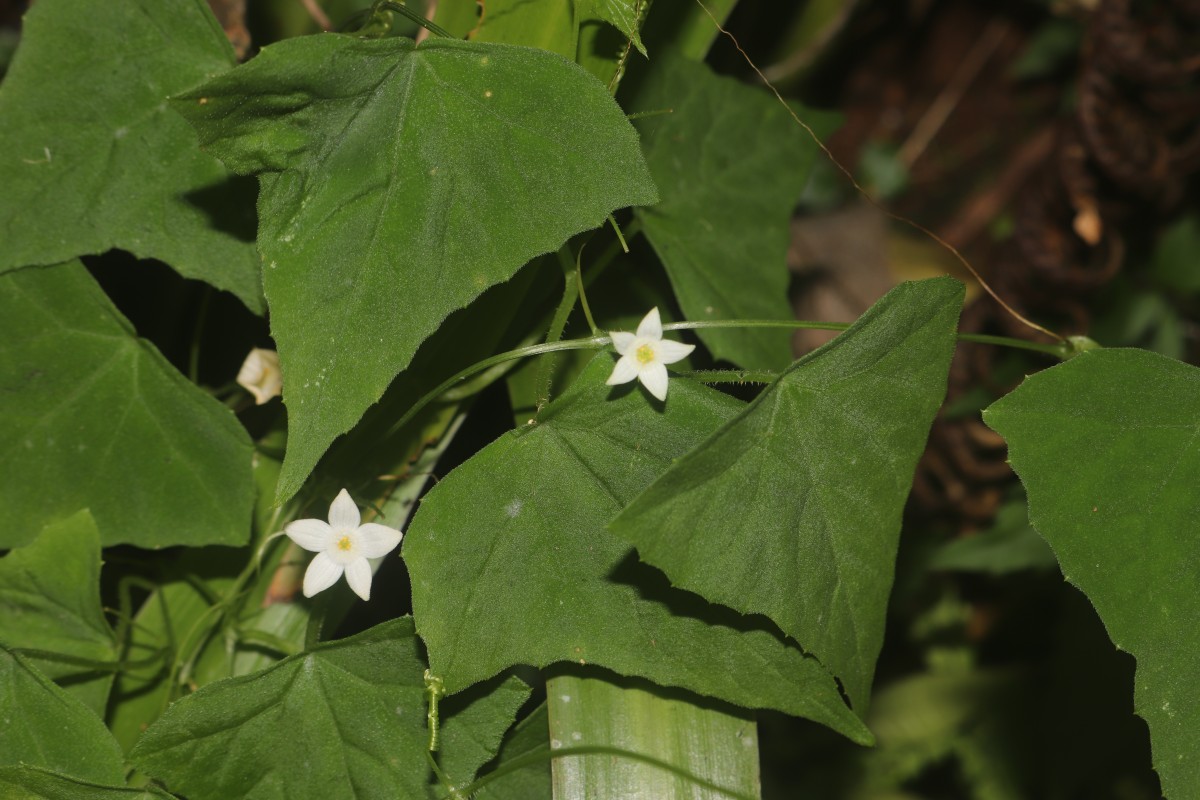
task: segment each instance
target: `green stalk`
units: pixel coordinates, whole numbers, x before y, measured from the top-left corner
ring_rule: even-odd
[[[552,755],[552,777],[554,800],[581,800],[618,797],[624,800],[667,800],[678,797],[693,800],[752,800],[761,797],[757,729],[751,713],[696,705],[665,690],[619,678],[610,680],[593,671],[575,670],[553,676],[546,682]]]
[[[459,371],[419,399],[392,427],[388,436],[401,428],[430,403],[438,399],[469,378],[493,367],[523,358],[568,350],[602,349],[612,343],[609,336],[596,336],[587,338],[560,341],[522,347],[489,357]],[[1051,355],[1063,360],[1098,346],[1084,337],[1074,337],[1058,344],[1047,344],[1000,336],[960,333],[957,340],[1003,346]],[[847,323],[794,320],[712,320],[670,323],[663,326],[664,331],[689,330],[707,328],[765,328],[810,329],[844,331],[851,326]],[[739,380],[755,380],[749,376]]]

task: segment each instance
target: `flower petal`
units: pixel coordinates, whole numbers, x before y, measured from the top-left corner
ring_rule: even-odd
[[[620,331],[612,331],[609,335],[612,340],[614,347],[619,354],[624,355],[628,352],[633,345],[637,337],[631,333]]]
[[[359,526],[361,519],[358,508],[344,487],[331,505],[329,513],[329,525],[335,529],[353,529]]]
[[[306,550],[314,552],[322,552],[328,549],[332,544],[332,528],[324,521],[317,519],[304,519],[291,522],[285,528],[285,534],[298,545]]]
[[[605,382],[608,386],[626,383],[638,377],[638,368],[632,353],[620,358],[615,365],[613,371]]]
[[[363,557],[350,562],[345,568],[347,582],[352,590],[364,601],[368,601],[370,597],[370,591],[372,579],[372,572],[368,561]]]
[[[641,382],[654,397],[661,401],[666,399],[668,384],[668,374],[666,368],[663,364],[656,361],[645,366],[640,372],[638,376]]]
[[[403,535],[400,531],[384,525],[375,523],[364,523],[358,529],[358,553],[367,558],[377,558],[387,555],[400,543]]]
[[[303,584],[303,594],[307,597],[311,597],[333,585],[343,575],[343,567],[335,563],[330,557],[323,552],[317,554],[310,563],[306,571]]]
[[[688,356],[695,349],[695,345],[685,344],[671,340],[663,340],[656,345],[656,357],[659,362],[663,364],[669,364],[677,362]]]
[[[637,332],[637,337],[658,340],[662,338],[663,333],[660,315],[657,307],[653,307],[645,316],[638,325]]]
[[[281,375],[278,354],[272,350],[260,348],[253,348],[246,358],[236,378],[237,383],[255,396],[256,405],[261,405],[281,393]]]

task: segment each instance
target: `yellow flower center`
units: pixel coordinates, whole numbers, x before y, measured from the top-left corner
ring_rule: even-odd
[[[650,364],[655,360],[655,355],[654,348],[649,344],[642,344],[635,352],[635,359],[643,366]]]
[[[352,548],[351,538],[347,535],[343,535],[336,543],[337,548],[342,551],[350,551]]]

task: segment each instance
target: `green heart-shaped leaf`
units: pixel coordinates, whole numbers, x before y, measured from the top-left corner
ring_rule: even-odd
[[[1200,648],[1191,632],[1200,612],[1200,369],[1150,352],[1134,350],[1093,350],[1031,377],[984,412],[985,421],[1008,441],[1010,462],[1028,491],[1030,521],[1055,552],[1065,577],[1087,594],[1117,647],[1137,658],[1135,709],[1149,724],[1155,766],[1167,797],[1192,797],[1200,792]]]
[[[186,95],[177,106],[197,127],[205,147],[237,172],[262,173],[259,240],[273,334],[279,347],[289,419],[289,445],[279,488],[280,500],[292,496],[334,437],[350,428],[412,358],[418,346],[453,312],[494,284],[510,279],[529,258],[559,248],[571,235],[598,226],[613,209],[656,201],[633,128],[601,84],[575,65],[549,53],[517,47],[434,40],[418,45],[407,39],[362,40],[336,34],[291,39],[269,47],[250,62]]]
[[[761,620],[747,619],[667,586],[658,572],[637,563],[629,546],[604,531],[605,524],[637,493],[740,408],[741,403],[706,387],[674,378],[664,410],[654,406],[640,389],[611,389],[603,384],[613,361],[604,355],[594,359],[569,392],[546,409],[535,422],[501,437],[446,477],[426,496],[407,533],[402,552],[412,578],[414,614],[435,670],[452,693],[514,664],[545,665],[561,661],[586,662],[748,707],[773,708],[819,721],[861,742],[871,737],[846,707],[830,674]]]
[[[24,765],[43,768],[87,781],[116,785],[124,783],[124,771],[121,750],[98,716],[81,702],[54,684],[21,655],[0,645],[0,719],[3,723],[3,734],[0,738],[0,767]]]
[[[234,66],[232,49],[204,0],[42,0],[24,18],[20,47],[0,89],[0,234],[0,272],[29,265],[46,265],[115,248],[164,261],[183,275],[232,292],[253,311],[263,312],[259,259],[253,245],[255,223],[252,188],[236,184],[220,162],[198,150],[195,132],[168,108],[166,99]]]
[[[386,800],[429,797],[424,667],[410,617],[384,623],[356,636],[322,645],[256,673],[209,684],[173,704],[145,733],[129,756],[140,768],[191,800],[224,800],[235,797],[323,800],[338,797]],[[476,769],[496,754],[503,734],[528,695],[528,686],[511,677],[446,722],[442,746],[444,767],[457,783],[467,783]]]
[[[67,690],[99,715],[103,715],[114,674],[95,664],[117,662],[117,641],[103,614],[100,601],[100,536],[90,514],[85,510],[61,522],[47,526],[33,543],[12,551],[0,561],[0,641],[10,647],[40,651],[28,657],[47,676],[56,680],[71,678],[65,685]]]
[[[186,380],[150,343],[141,340],[80,263],[74,262],[48,268],[30,268],[0,276],[0,417],[7,423],[0,427],[0,507],[5,510],[5,525],[0,528],[0,548],[26,544],[45,523],[87,508],[96,522],[104,546],[127,542],[152,549],[179,544],[243,544],[249,536],[254,489],[251,477],[252,445],[244,428],[227,408]]]
[[[932,421],[943,399],[964,292],[962,284],[948,277],[902,284],[883,297],[841,336],[796,362],[743,411],[675,463],[619,515],[609,529],[637,547],[640,558],[664,571],[674,584],[746,614],[765,614],[841,679],[856,710],[864,714],[883,632],[903,509]]]

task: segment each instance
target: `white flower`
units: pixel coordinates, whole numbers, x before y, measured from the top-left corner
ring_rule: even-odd
[[[665,365],[680,361],[693,351],[695,345],[686,345],[675,341],[662,339],[663,332],[659,312],[656,307],[651,309],[641,321],[635,334],[617,331],[609,333],[615,348],[621,356],[606,383],[610,385],[622,384],[637,378],[653,396],[660,400],[665,400],[668,387],[668,375]]]
[[[249,353],[240,369],[236,379],[237,383],[254,395],[256,405],[261,405],[281,393],[282,383],[279,358],[277,352],[270,349],[254,348]]]
[[[350,588],[365,601],[369,600],[372,572],[367,559],[383,557],[401,542],[403,534],[398,530],[376,523],[361,524],[360,512],[344,488],[331,504],[327,523],[318,519],[295,520],[286,526],[285,533],[302,548],[317,553],[309,565],[304,577],[303,592],[306,597],[310,597],[334,584],[345,573]]]

